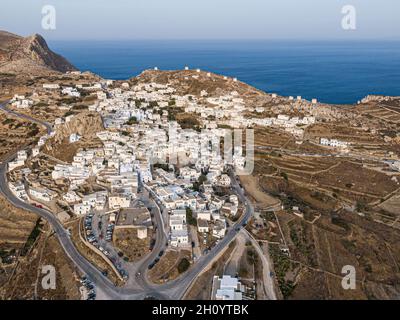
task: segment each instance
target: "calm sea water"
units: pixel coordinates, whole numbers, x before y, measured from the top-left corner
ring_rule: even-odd
[[[308,99],[317,98],[321,101],[331,103],[352,103],[369,94],[400,95],[400,42],[363,42],[311,42],[289,41],[88,41],[53,41],[49,43],[51,48],[64,56],[81,70],[89,70],[108,79],[126,79],[139,74],[145,69],[156,67],[160,69],[183,69],[184,65],[234,77],[267,92],[273,92],[286,96],[300,95]]]

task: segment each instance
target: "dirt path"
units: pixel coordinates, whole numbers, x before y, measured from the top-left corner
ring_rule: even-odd
[[[240,260],[243,256],[245,254],[245,250],[246,238],[242,233],[239,233],[238,237],[236,239],[236,246],[235,250],[232,251],[224,270],[224,274],[229,275],[233,277],[235,277],[239,270],[240,264]]]
[[[262,271],[263,269],[263,280],[265,293],[267,297],[271,300],[277,300],[277,299],[274,287],[275,287],[273,279],[270,275],[272,270],[272,263],[269,256],[268,252],[264,252],[258,243],[252,236],[249,232],[242,228],[241,233],[245,234],[250,241],[251,241],[261,260],[263,266]]]
[[[256,201],[258,205],[265,206],[272,206],[278,203],[276,199],[262,191],[259,186],[259,182],[257,177],[251,176],[240,176],[240,180],[242,185],[251,198],[252,198]]]

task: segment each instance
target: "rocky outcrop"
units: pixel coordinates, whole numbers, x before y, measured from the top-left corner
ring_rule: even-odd
[[[101,117],[98,113],[88,112],[82,112],[78,115],[75,115],[69,122],[62,125],[56,127],[55,134],[51,141],[50,145],[56,145],[66,140],[70,135],[75,133],[79,135],[84,138],[89,140],[96,137],[96,133],[104,130],[104,128]]]
[[[96,133],[104,130],[103,123],[101,117],[98,113],[84,111],[76,115],[67,123],[60,125],[55,128],[55,134],[52,138],[48,140],[44,148],[44,152],[62,161],[71,162],[78,149],[83,148],[101,147],[101,142],[96,135]],[[69,139],[71,134],[77,134],[82,137],[77,143],[70,143]]]

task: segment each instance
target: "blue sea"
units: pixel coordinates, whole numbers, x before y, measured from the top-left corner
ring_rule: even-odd
[[[288,96],[300,95],[308,99],[315,98],[323,102],[338,104],[353,103],[369,94],[400,95],[400,42],[382,41],[358,41],[354,42],[322,41],[188,41],[181,40],[140,41],[49,41],[50,48],[61,54],[81,70],[89,70],[105,78],[121,80],[136,76],[146,69],[157,67],[161,70],[183,69],[187,65],[196,68],[234,77],[267,92]]]

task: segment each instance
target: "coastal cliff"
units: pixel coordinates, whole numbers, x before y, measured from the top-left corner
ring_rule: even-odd
[[[45,74],[56,72],[60,72],[64,73],[68,71],[78,70],[63,57],[51,51],[43,37],[37,34],[26,37],[22,37],[5,31],[0,31],[0,73]]]

